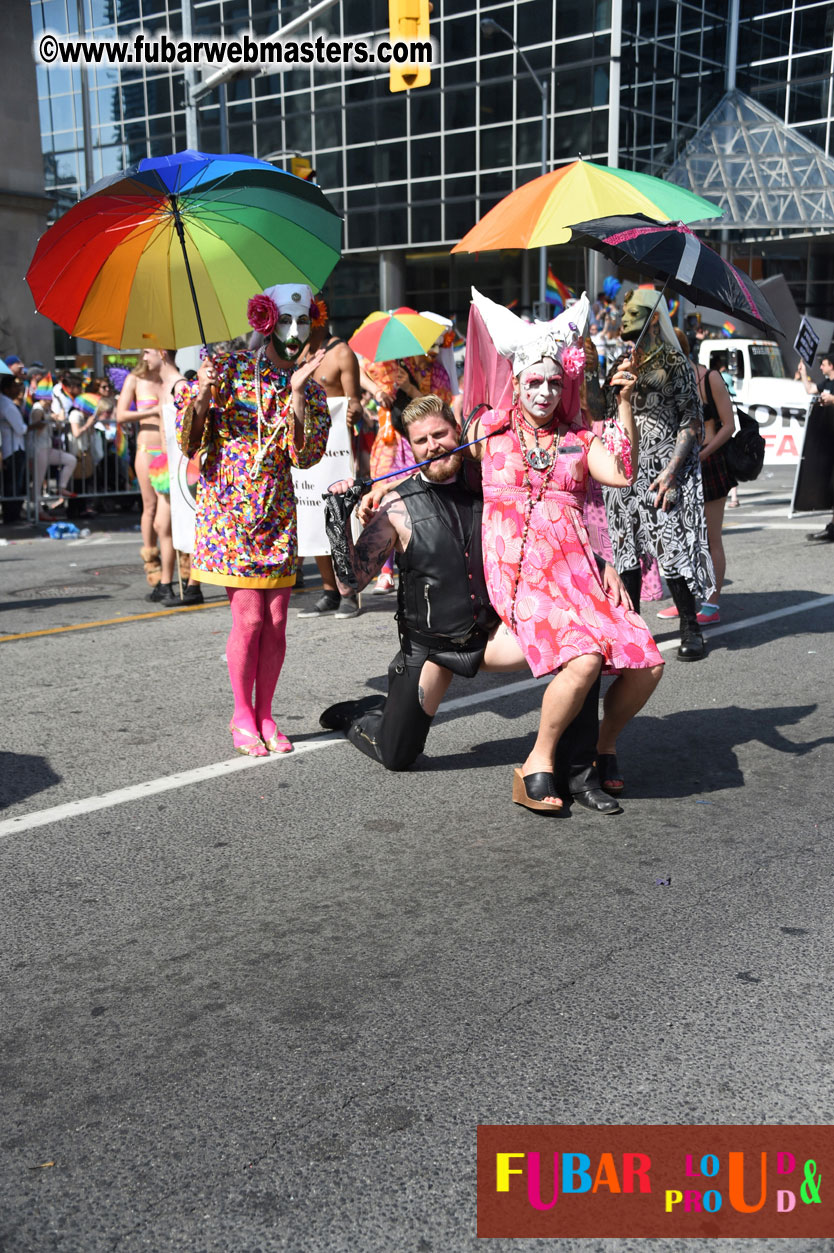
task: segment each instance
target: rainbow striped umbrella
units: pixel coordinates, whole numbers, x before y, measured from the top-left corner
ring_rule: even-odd
[[[373,312],[363,322],[348,342],[353,351],[371,361],[380,362],[400,359],[424,354],[438,338],[443,331],[437,322],[422,316],[413,308],[401,307],[395,310]]]
[[[38,311],[74,335],[119,347],[141,347],[145,341],[169,348],[234,338],[248,329],[247,302],[252,295],[275,283],[300,283],[320,290],[341,255],[342,220],[316,185],[253,158],[234,154],[214,155],[188,150],[162,158],[145,159],[127,170],[100,181],[42,236],[26,276]]]
[[[570,226],[578,222],[615,215],[641,213],[657,221],[678,220],[692,222],[721,217],[722,210],[710,202],[676,185],[653,176],[579,160],[558,168],[526,183],[509,194],[484,216],[451,251],[472,253],[505,248],[533,248],[567,243],[571,240]]]

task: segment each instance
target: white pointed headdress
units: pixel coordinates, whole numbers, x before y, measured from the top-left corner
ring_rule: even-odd
[[[526,322],[508,309],[484,296],[472,287],[472,299],[499,354],[512,360],[513,375],[517,377],[524,369],[549,357],[557,361],[570,374],[580,373],[584,367],[584,348],[580,345],[590,311],[587,293],[583,293],[581,298],[551,321]],[[577,348],[578,352],[572,354],[566,351]]]

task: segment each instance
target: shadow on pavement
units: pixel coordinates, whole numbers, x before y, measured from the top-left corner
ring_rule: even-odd
[[[747,709],[736,706],[683,711],[657,719],[642,713],[622,734],[617,755],[627,783],[627,797],[677,797],[743,787],[745,780],[734,751],[739,746],[750,742],[791,757],[804,756],[825,744],[834,744],[834,736],[825,736],[799,743],[787,738],[779,728],[797,726],[819,708],[815,705]],[[498,765],[515,766],[525,759],[534,738],[531,731],[523,736],[475,744],[462,752],[436,757],[431,756],[432,740],[427,740],[428,755],[419,759],[418,769],[442,772]],[[693,752],[693,745],[710,745],[709,753]],[[662,757],[658,756],[658,744],[663,746]]]
[[[105,600],[112,600],[113,596],[96,594],[72,597],[57,597],[38,599],[17,600],[0,603],[0,611],[44,608],[61,605],[63,606]]]
[[[54,771],[45,758],[35,755],[0,752],[0,810],[47,789],[62,781],[60,776]]]

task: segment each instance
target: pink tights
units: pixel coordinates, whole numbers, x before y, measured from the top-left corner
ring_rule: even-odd
[[[234,723],[242,730],[252,732],[268,739],[275,734],[276,726],[272,716],[272,701],[286,652],[286,620],[291,588],[259,589],[226,587],[232,614],[232,629],[228,639],[226,652],[234,702]]]

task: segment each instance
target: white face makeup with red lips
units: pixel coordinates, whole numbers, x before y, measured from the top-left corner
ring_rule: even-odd
[[[519,399],[524,412],[533,420],[543,421],[552,416],[561,398],[563,382],[562,367],[550,358],[545,359],[526,368],[518,377]]]

